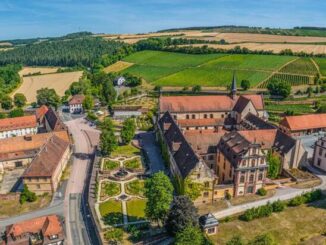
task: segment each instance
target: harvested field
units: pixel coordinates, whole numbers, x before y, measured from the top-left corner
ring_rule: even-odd
[[[119,61],[115,63],[105,68],[104,67],[104,71],[108,73],[113,72],[118,72],[127,68],[133,65],[133,63],[123,61]]]
[[[256,42],[265,43],[285,43],[283,42],[292,43],[317,43],[326,42],[326,37],[299,36],[273,35],[265,34],[243,33],[232,33],[210,32],[203,32],[199,30],[189,30],[191,31],[168,32],[155,33],[139,34],[132,34],[110,35],[99,35],[107,39],[119,39],[122,41],[134,43],[140,40],[152,37],[177,36],[188,38],[193,38],[212,41],[218,41],[223,39],[230,43]]]
[[[8,42],[0,42],[0,47],[4,47],[13,46],[12,43]]]
[[[225,45],[215,44],[195,44],[191,45],[192,46],[199,47],[205,45],[212,48],[218,48],[227,50],[239,46],[242,48],[247,48],[250,50],[256,50],[273,51],[274,53],[278,53],[283,50],[286,49],[290,49],[294,52],[300,52],[302,51],[307,53],[322,54],[326,54],[326,45],[316,44],[286,44],[264,43],[240,43],[238,44],[229,44]],[[184,46],[189,46],[189,45],[181,45]]]
[[[55,73],[57,72],[59,67],[23,67],[23,68],[19,73],[20,76],[24,76],[26,75],[38,73],[43,74]]]
[[[36,91],[42,88],[54,88],[59,96],[63,96],[65,91],[69,88],[70,84],[74,82],[79,80],[83,73],[82,71],[75,71],[77,72],[56,73],[52,74],[42,75],[23,77],[23,83],[13,94],[17,93],[21,93],[25,94],[28,103],[34,102],[36,99]]]

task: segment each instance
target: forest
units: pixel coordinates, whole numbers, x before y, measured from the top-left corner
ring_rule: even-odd
[[[18,86],[20,82],[20,78],[18,72],[21,68],[21,66],[19,65],[6,65],[8,66],[0,67],[0,99],[3,95],[8,94],[12,91],[12,90]]]
[[[125,56],[131,53],[134,49],[129,45],[124,43],[113,41],[108,41],[101,38],[91,37],[83,37],[85,38],[63,39],[52,41],[45,41],[38,43],[21,46],[15,48],[4,52],[0,52],[0,65],[13,64],[20,64],[30,66],[65,66],[67,67],[82,66],[90,67],[96,63],[100,63],[105,66],[115,62]]]

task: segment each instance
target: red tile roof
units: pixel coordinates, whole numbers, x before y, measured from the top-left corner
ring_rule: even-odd
[[[29,116],[25,116],[21,117],[11,118],[0,119],[0,132],[18,129],[30,128],[34,128],[37,127],[37,122],[36,117],[35,115],[31,115]]]
[[[38,154],[37,154],[28,167],[25,171],[22,177],[51,177],[57,168],[64,154],[69,146],[68,142],[59,138],[59,137],[53,134],[42,147]]]
[[[49,215],[51,216],[44,216],[24,221],[14,224],[10,225],[6,227],[6,232],[7,236],[13,236],[15,237],[23,235],[25,233],[38,233],[42,231],[44,236],[46,236],[57,235],[63,232],[63,229],[59,220],[58,216],[54,215]]]
[[[177,120],[177,122],[180,126],[184,127],[201,126],[209,126],[224,125],[225,118],[207,118],[205,119],[181,119]]]
[[[83,95],[74,95],[69,101],[69,105],[82,104],[85,98],[85,96]]]
[[[160,111],[163,112],[167,111],[174,112],[200,112],[227,111],[231,111],[238,100],[239,96],[237,96],[234,100],[230,97],[226,95],[202,95],[198,96],[160,96]],[[257,110],[263,110],[264,108],[263,99],[261,95],[257,95],[253,94],[254,95],[241,95],[244,97],[251,100]]]
[[[295,131],[306,130],[311,129],[326,128],[326,114],[307,114],[309,115],[290,116],[286,116],[279,124],[293,131]]]

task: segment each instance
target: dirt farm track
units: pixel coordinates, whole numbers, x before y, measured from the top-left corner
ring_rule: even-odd
[[[42,88],[54,88],[59,96],[63,96],[66,89],[67,90],[72,83],[79,80],[83,73],[82,71],[75,71],[77,72],[72,72],[58,73],[42,75],[32,76],[23,77],[23,83],[12,95],[16,93],[24,93],[27,99],[27,103],[30,103],[36,101],[36,91]]]

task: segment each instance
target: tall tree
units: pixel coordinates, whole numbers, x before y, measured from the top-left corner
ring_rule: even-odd
[[[150,178],[145,181],[145,196],[147,197],[147,201],[145,211],[147,218],[151,220],[155,221],[159,223],[164,221],[168,213],[171,203],[173,199],[173,186],[168,177],[161,170],[160,172],[156,173]]]
[[[104,156],[108,156],[115,150],[118,145],[116,137],[114,134],[115,133],[111,130],[102,130],[100,137],[100,146],[101,152]]]
[[[92,96],[90,95],[86,95],[84,100],[83,103],[83,108],[86,110],[91,110],[94,106],[94,100]]]
[[[241,88],[244,90],[248,90],[250,87],[250,81],[248,80],[242,80],[241,83]]]
[[[27,100],[26,99],[25,95],[21,93],[16,93],[14,96],[14,102],[15,106],[20,107],[26,106],[25,105]]]
[[[269,152],[267,156],[268,168],[267,176],[272,179],[273,179],[277,178],[280,172],[281,168],[281,162],[280,157],[275,154],[274,154],[271,152]]]
[[[136,127],[135,122],[133,118],[128,118],[123,122],[123,126],[121,132],[121,138],[124,144],[129,144],[130,142],[133,138],[135,134]]]
[[[24,116],[24,112],[23,109],[19,108],[14,108],[16,109],[11,110],[8,115],[8,117],[9,117],[11,118]]]
[[[189,198],[188,196],[176,196],[173,201],[166,221],[165,225],[168,232],[172,235],[174,235],[179,232],[186,228],[188,225],[197,226],[198,226],[198,218],[197,210],[192,202]]]
[[[284,98],[288,97],[290,95],[291,91],[291,87],[289,84],[282,81],[277,80],[273,79],[275,80],[272,80],[268,83],[267,88],[269,91],[271,95],[280,96]]]
[[[45,88],[41,88],[43,89],[37,90],[37,94],[36,99],[37,97],[37,103],[39,106],[43,105],[52,106],[56,108],[56,110],[59,105],[60,101],[60,97],[59,97],[54,89]]]
[[[11,97],[7,95],[6,95],[2,97],[1,100],[1,107],[6,110],[9,110],[13,108],[13,101]]]

